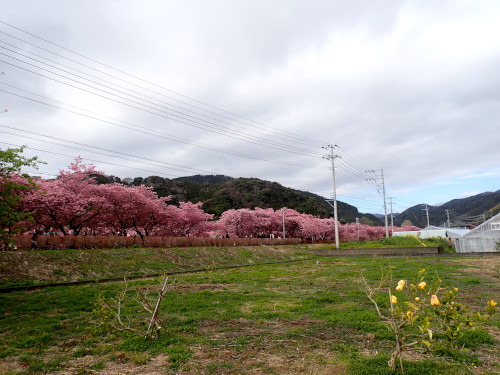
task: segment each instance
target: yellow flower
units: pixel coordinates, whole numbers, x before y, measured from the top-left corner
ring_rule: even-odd
[[[406,281],[404,280],[400,280],[398,283],[397,287],[396,288],[397,291],[402,291],[406,283]]]
[[[453,290],[454,293],[457,293],[458,292],[458,288],[454,287]]]
[[[417,302],[421,301],[420,300],[420,297],[416,297],[415,300]]]
[[[391,295],[391,300],[392,304],[397,304],[397,297],[393,295]]]
[[[432,295],[431,298],[431,304],[432,306],[436,306],[440,305],[440,302],[437,296],[436,295]]]
[[[426,282],[422,282],[418,284],[418,289],[423,290],[426,286],[427,285]]]
[[[408,319],[409,320],[411,321],[412,320],[414,315],[412,311],[409,310],[406,314],[406,315]]]
[[[486,310],[489,315],[493,315],[495,313],[497,302],[492,299],[487,303],[487,305]]]

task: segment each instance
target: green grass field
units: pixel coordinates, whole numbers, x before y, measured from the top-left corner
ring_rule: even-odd
[[[438,273],[445,286],[457,286],[460,290],[459,299],[475,309],[482,309],[488,299],[500,300],[500,257],[437,258],[321,258],[281,264],[256,265],[263,262],[310,258],[307,245],[263,248],[169,249],[130,249],[50,252],[0,253],[1,286],[25,285],[43,282],[141,274],[162,271],[201,268],[204,272],[177,275],[169,277],[169,288],[160,307],[160,317],[169,333],[161,331],[158,339],[148,340],[134,332],[106,332],[107,306],[112,306],[127,284],[126,297],[120,306],[123,324],[146,333],[148,315],[137,300],[137,290],[146,295],[153,306],[160,278],[135,281],[44,288],[36,290],[0,294],[0,374],[54,373],[67,374],[331,374],[393,374],[386,364],[395,344],[392,335],[380,321],[362,286],[360,272],[372,283],[379,281],[381,268],[393,267],[394,278],[412,278],[420,268],[427,268],[429,275]],[[462,348],[439,356],[422,353],[413,354],[405,359],[405,374],[494,374],[500,372],[500,322],[498,314],[486,326],[463,337]],[[219,270],[214,267],[234,264],[254,264],[246,268]]]

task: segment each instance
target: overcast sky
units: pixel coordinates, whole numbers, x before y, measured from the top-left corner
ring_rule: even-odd
[[[500,188],[500,1],[354,1],[227,0],[145,1],[42,1],[8,0],[3,2],[0,17],[0,104],[0,134],[0,148],[28,145],[27,155],[37,155],[48,164],[41,166],[38,174],[49,177],[65,167],[78,155],[110,176],[129,177],[156,175],[170,178],[196,174],[221,174],[233,177],[255,177],[332,197],[331,162],[321,157],[329,152],[321,146],[337,145],[334,149],[338,199],[356,205],[362,212],[382,213],[382,197],[377,191],[383,168],[387,197],[394,197],[394,212],[419,203],[435,204]]]

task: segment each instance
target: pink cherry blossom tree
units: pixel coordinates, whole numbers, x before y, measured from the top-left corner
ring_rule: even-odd
[[[169,206],[169,220],[164,229],[169,235],[185,237],[203,237],[208,236],[209,232],[215,227],[209,222],[213,217],[214,215],[205,213],[201,208],[202,204],[201,202],[194,204],[190,202],[180,202],[179,207]]]
[[[41,189],[31,192],[24,201],[25,208],[31,211],[36,219],[35,228],[47,231],[51,229],[59,231],[62,235],[71,234],[77,235],[85,232],[87,228],[92,226],[97,217],[101,212],[106,203],[101,194],[93,176],[102,173],[95,170],[94,166],[88,166],[81,163],[81,159],[77,158],[75,162],[71,164],[68,171],[60,171],[58,178],[54,180],[45,180],[41,179],[36,181]]]

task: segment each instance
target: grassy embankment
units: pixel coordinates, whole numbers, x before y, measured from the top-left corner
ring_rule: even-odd
[[[128,248],[104,249],[77,249],[30,251],[17,251],[0,253],[0,288],[35,285],[56,282],[65,282],[146,275],[170,272],[194,270],[239,265],[247,265],[305,259],[313,257],[307,249],[331,250],[334,244],[313,244],[311,245],[243,247],[196,247],[164,249],[158,248]],[[425,245],[430,247],[447,246],[446,241],[437,239],[420,240],[410,237],[395,237],[388,240],[340,243],[340,248],[345,249],[384,247],[417,247]]]
[[[104,333],[95,322],[99,320],[94,311],[99,296],[111,302],[124,288],[124,282],[48,288],[27,292],[14,292],[0,295],[0,373],[13,374],[53,372],[82,374],[89,373],[127,373],[286,374],[327,373],[348,374],[391,374],[386,364],[395,340],[381,323],[365,294],[359,278],[361,270],[369,282],[377,283],[381,268],[393,266],[395,279],[413,277],[420,268],[428,268],[430,278],[437,272],[446,286],[457,286],[460,290],[459,298],[475,309],[482,309],[489,298],[499,299],[500,258],[325,258],[276,265],[258,265],[241,269],[215,270],[213,266],[309,257],[306,245],[274,248],[180,249],[161,250],[131,249],[27,253],[31,260],[17,259],[28,267],[32,261],[40,262],[36,268],[43,277],[33,277],[32,282],[89,277],[101,278],[126,273],[131,274],[181,268],[207,268],[204,273],[176,275],[161,305],[160,316],[169,332],[150,342],[131,332]],[[462,343],[464,350],[454,350],[438,358],[421,353],[405,360],[405,374],[441,374],[498,373],[500,368],[499,353],[500,322],[497,315],[485,328],[465,336]],[[137,288],[144,293],[159,284],[159,279],[128,282],[127,302],[122,307],[122,318],[132,326],[147,331],[138,321],[148,316],[134,299]],[[2,285],[14,285],[19,274],[13,274],[10,281],[2,265]],[[43,265],[49,255],[61,258],[59,264],[53,259],[48,268]],[[10,264],[15,269],[22,269],[19,265]],[[7,253],[0,255],[4,262]]]

